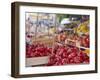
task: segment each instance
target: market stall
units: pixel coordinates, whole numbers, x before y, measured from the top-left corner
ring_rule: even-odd
[[[89,20],[88,18],[83,21],[80,21],[83,19],[81,18],[78,20],[75,18],[71,16],[69,17],[63,16],[65,17],[64,19],[61,15],[51,14],[47,14],[39,13],[36,15],[32,15],[36,17],[32,18],[36,20],[35,23],[33,20],[33,25],[30,26],[33,27],[34,27],[34,31],[32,37],[31,35],[31,38],[29,33],[28,35],[29,40],[26,40],[26,66],[30,66],[43,65],[47,66],[60,65],[77,64],[88,64],[89,62],[89,47],[90,43],[89,38]],[[30,22],[29,25],[25,26],[29,28]],[[32,30],[28,31],[29,32]],[[82,17],[84,17],[83,15]],[[34,26],[35,24],[35,27]]]

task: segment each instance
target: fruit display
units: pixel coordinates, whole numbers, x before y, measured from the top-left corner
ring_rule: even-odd
[[[62,46],[55,46],[53,50],[53,52],[50,56],[49,61],[47,65],[49,66],[56,65],[61,65],[72,64],[76,64],[89,63],[89,56],[88,56],[84,53],[78,48],[76,47]]]
[[[37,44],[29,45],[31,44],[26,44],[26,57],[28,58],[35,57],[48,56],[48,54],[52,53],[51,52],[51,48],[49,48],[43,44]]]
[[[80,33],[84,34],[88,32],[89,32],[89,26],[88,28],[89,21],[85,21],[87,22],[84,22],[80,24],[79,25],[77,29],[76,30],[77,33],[80,34],[82,34]]]
[[[57,34],[56,39],[56,41],[60,42],[65,41],[65,40],[67,37],[67,36],[66,32],[61,32],[63,33]]]
[[[43,57],[46,57],[47,62],[43,65],[50,66],[64,65],[75,64],[89,64],[90,62],[90,42],[89,25],[89,20],[88,18],[84,20],[80,20],[82,16],[76,16],[79,18],[72,18],[74,17],[70,15],[69,17],[63,14],[55,15],[57,14],[51,14],[39,13],[37,14],[35,13],[32,21],[31,25],[27,25],[30,24],[30,20],[26,25],[28,29],[27,28],[26,37],[26,57],[27,59],[31,58],[31,60],[38,59],[43,59]],[[43,64],[41,62],[43,61],[39,60],[39,64]],[[33,29],[34,27],[34,31]],[[29,62],[31,62],[30,60]]]
[[[86,35],[80,38],[81,44],[79,45],[86,47],[88,47],[89,49],[90,43],[89,37],[90,36]]]
[[[34,57],[38,57],[49,56],[49,61],[47,65],[46,63],[47,66],[58,65],[73,64],[85,63],[89,63],[89,57],[86,53],[82,52],[79,48],[75,47],[63,46],[56,45],[56,46],[52,48],[48,48],[48,47],[42,44],[36,44],[34,45],[26,45],[26,57],[29,58]]]

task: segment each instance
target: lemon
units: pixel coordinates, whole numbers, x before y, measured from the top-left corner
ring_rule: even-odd
[[[85,22],[80,24],[77,29],[76,31],[78,34],[82,33],[86,34],[85,33],[89,32],[89,30],[88,26],[89,22],[87,21]]]

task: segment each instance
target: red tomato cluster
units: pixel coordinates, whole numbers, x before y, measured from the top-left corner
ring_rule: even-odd
[[[27,43],[26,48],[26,56],[27,58],[34,57],[38,57],[49,56],[49,61],[47,65],[47,66],[58,65],[73,64],[85,63],[89,63],[89,57],[85,54],[87,53],[83,53],[79,48],[75,47],[61,46],[59,46],[57,45],[52,48],[49,48],[43,44],[39,44],[29,45]]]
[[[90,44],[89,36],[85,36],[84,38],[81,38],[81,44],[82,46],[87,47],[89,48]]]
[[[51,48],[49,48],[46,46],[42,44],[37,44],[31,45],[27,44],[26,47],[26,57],[28,58],[32,57],[36,57],[47,56],[50,52],[51,54]]]
[[[69,47],[61,46],[56,46],[53,50],[53,52],[50,57],[49,61],[47,65],[49,66],[54,65],[59,65],[72,64],[86,63],[89,63],[89,57],[85,54],[87,53],[84,53],[81,51],[76,47],[71,47],[73,48]]]

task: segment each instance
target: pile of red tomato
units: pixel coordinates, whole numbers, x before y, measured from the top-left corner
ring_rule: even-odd
[[[51,48],[46,46],[43,44],[34,44],[32,45],[26,44],[26,57],[29,58],[34,57],[38,57],[49,56],[49,61],[47,65],[46,63],[47,66],[58,65],[74,64],[87,63],[89,63],[89,57],[86,53],[82,52],[79,48],[75,47],[64,46],[60,45],[55,45],[55,46]]]
[[[37,57],[48,56],[51,52],[51,48],[49,48],[43,44],[35,44],[29,45],[31,44],[26,44],[26,57],[28,58],[33,57]]]

